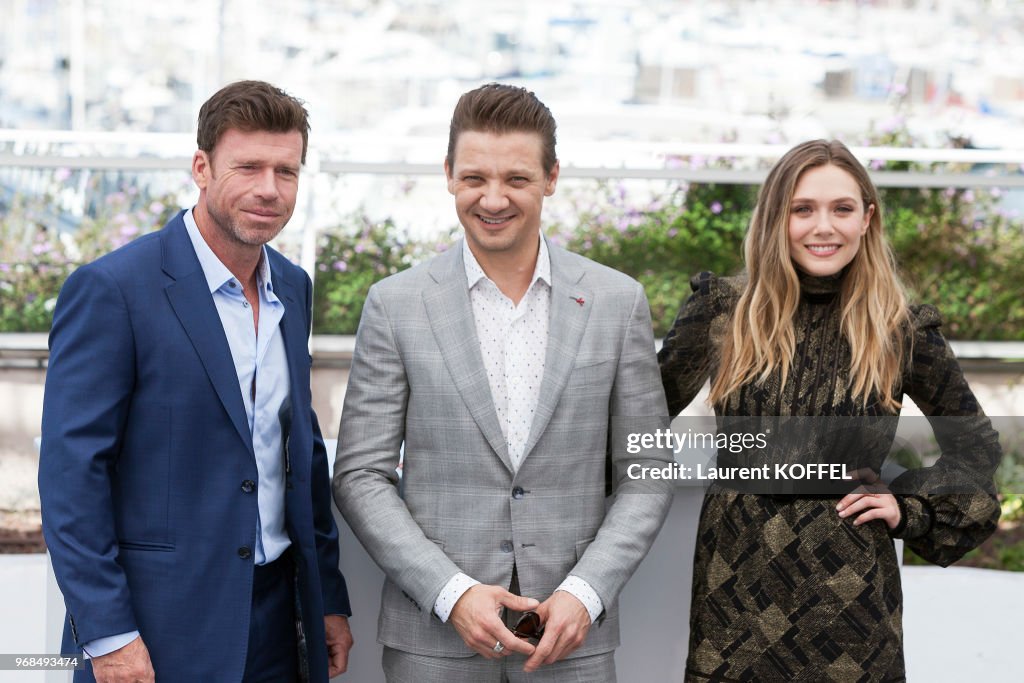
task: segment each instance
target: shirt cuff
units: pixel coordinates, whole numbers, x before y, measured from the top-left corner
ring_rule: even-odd
[[[116,635],[101,638],[88,642],[83,645],[83,658],[88,659],[105,655],[120,649],[135,640],[141,634],[136,630]]]
[[[569,575],[559,586],[555,591],[564,591],[569,593],[578,599],[584,606],[588,612],[591,619],[591,623],[595,622],[604,610],[603,604],[599,596],[589,583],[583,579],[573,575]]]
[[[439,617],[442,622],[447,622],[451,612],[457,602],[468,589],[480,583],[480,582],[461,572],[451,578],[448,582],[442,589],[434,605],[434,613]]]

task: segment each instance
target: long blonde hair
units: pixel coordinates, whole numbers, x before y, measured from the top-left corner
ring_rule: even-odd
[[[743,246],[747,277],[723,343],[718,373],[712,384],[709,402],[720,407],[742,386],[751,382],[760,384],[778,371],[784,387],[793,361],[796,343],[793,322],[800,298],[799,277],[790,256],[788,225],[795,187],[805,170],[831,164],[849,173],[859,185],[864,211],[875,206],[855,257],[847,267],[840,289],[841,330],[850,348],[850,375],[853,395],[866,405],[872,393],[877,395],[883,409],[896,413],[901,404],[893,395],[900,377],[905,351],[903,338],[910,319],[903,287],[897,275],[893,254],[883,234],[882,212],[878,194],[865,169],[840,141],[814,140],[795,146],[774,165],[761,189]]]

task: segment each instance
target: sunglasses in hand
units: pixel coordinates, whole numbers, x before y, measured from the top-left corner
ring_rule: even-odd
[[[520,618],[512,629],[512,633],[517,637],[524,640],[540,640],[543,636],[545,630],[540,617],[535,611],[526,611]]]

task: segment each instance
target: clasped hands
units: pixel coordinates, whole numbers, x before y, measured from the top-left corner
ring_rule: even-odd
[[[466,644],[477,653],[488,659],[497,659],[514,652],[528,656],[523,671],[531,672],[546,664],[551,664],[565,658],[583,644],[591,624],[590,616],[583,604],[573,595],[565,591],[556,591],[544,602],[516,595],[498,586],[478,584],[467,590],[458,600],[452,610],[449,619]],[[536,611],[543,625],[543,634],[536,646],[516,636],[502,621],[501,614],[503,607],[517,612]]]

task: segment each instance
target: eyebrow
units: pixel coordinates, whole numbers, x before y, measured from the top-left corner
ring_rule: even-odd
[[[862,201],[855,197],[849,196],[845,196],[841,197],[832,200],[828,203],[836,203],[846,201],[857,202]],[[797,197],[793,197],[792,202],[816,202],[817,200],[813,198]]]
[[[275,168],[283,168],[291,170],[299,170],[302,165],[296,165],[286,162],[279,163],[264,159],[254,158],[241,158],[231,161],[235,165],[273,166]]]

